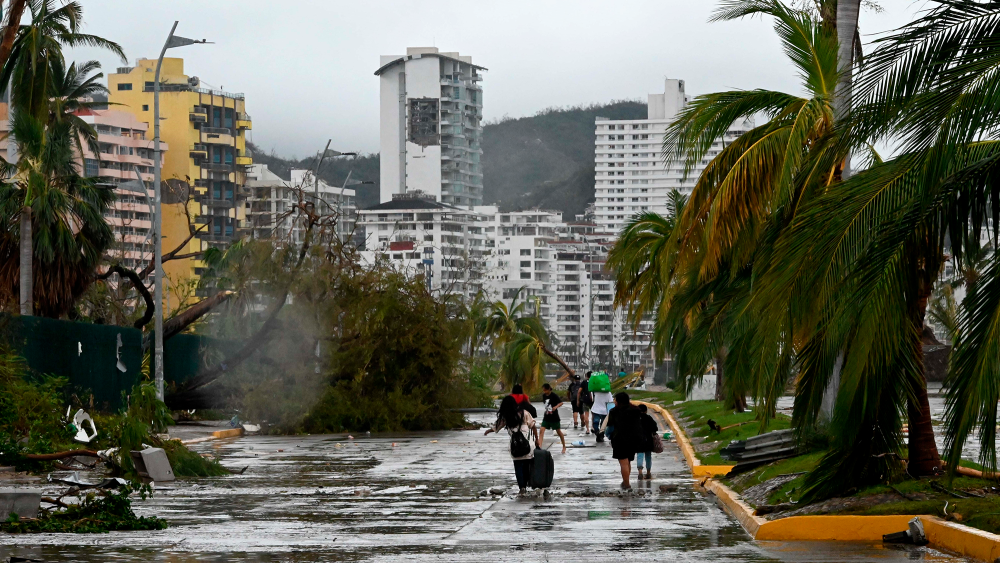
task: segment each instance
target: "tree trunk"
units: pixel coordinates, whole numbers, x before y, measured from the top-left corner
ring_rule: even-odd
[[[552,352],[543,344],[539,341],[540,346],[543,352],[558,363],[565,371],[569,376],[575,375],[573,371],[568,366],[561,358]]]
[[[12,0],[10,4],[5,26],[3,30],[2,41],[0,41],[0,68],[6,63],[11,53],[13,45],[18,31],[20,27],[20,22],[28,0]]]
[[[33,315],[33,270],[32,213],[30,206],[25,206],[22,210],[20,216],[20,246],[19,250],[20,284],[20,315]]]
[[[939,474],[943,466],[934,437],[927,391],[922,341],[918,342],[917,363],[920,374],[920,380],[915,391],[916,396],[908,399],[907,410],[909,430],[908,447],[908,470],[912,477]],[[933,285],[933,279],[927,271],[923,269],[918,288],[917,300],[913,317],[913,323],[918,335],[923,335],[925,313]]]
[[[834,98],[834,111],[836,119],[842,119],[849,113],[853,81],[852,70],[854,58],[854,42],[857,32],[861,0],[837,0],[836,7],[836,20],[837,36],[839,41],[838,56],[838,66],[839,76]],[[850,175],[850,153],[844,157],[842,178],[846,180]]]

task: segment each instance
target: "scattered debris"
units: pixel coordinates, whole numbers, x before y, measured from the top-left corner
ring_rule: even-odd
[[[662,484],[658,486],[661,493],[666,493],[675,492],[679,490],[679,486],[675,484]]]
[[[736,466],[731,470],[729,476],[734,476],[771,462],[795,456],[798,451],[793,429],[775,431],[750,437],[745,440],[732,441],[729,445],[720,450],[720,455],[725,459],[738,462]]]
[[[41,502],[42,491],[33,489],[16,489],[6,488],[0,490],[0,514],[7,515],[14,513],[19,519],[31,518],[37,518]]]
[[[60,483],[76,487],[80,490],[93,489],[91,488],[104,489],[114,489],[128,484],[127,480],[120,478],[106,478],[96,482],[91,482],[85,481],[80,478],[79,472],[75,471],[68,475],[58,476],[51,474],[47,474],[47,481],[51,483]]]
[[[131,456],[137,472],[141,478],[151,480],[157,482],[172,481],[176,479],[165,451],[161,448],[154,448],[150,447],[139,451],[131,451]]]
[[[98,434],[95,423],[89,414],[80,408],[74,415],[70,426],[70,430],[76,432],[72,440],[82,443],[88,443],[94,439]],[[88,433],[84,425],[85,422],[89,422],[92,433]]]
[[[925,534],[923,526],[919,517],[916,517],[909,521],[907,530],[895,533],[887,534],[883,536],[883,542],[888,543],[911,543],[917,545],[926,545],[929,543]]]

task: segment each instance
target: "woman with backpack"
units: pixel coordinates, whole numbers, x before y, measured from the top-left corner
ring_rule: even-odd
[[[493,426],[485,431],[484,435],[488,435],[492,432],[497,432],[506,427],[510,440],[509,450],[513,461],[515,473],[520,495],[526,491],[537,432],[537,426],[535,420],[530,413],[519,407],[517,400],[511,396],[506,396],[501,402],[497,414],[497,419]]]

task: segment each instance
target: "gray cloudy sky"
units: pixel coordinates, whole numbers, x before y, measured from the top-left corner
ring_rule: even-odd
[[[120,42],[129,58],[156,57],[173,20],[180,20],[178,35],[215,41],[215,45],[183,47],[169,52],[185,58],[186,72],[215,87],[246,94],[247,110],[253,117],[252,142],[279,155],[302,157],[320,150],[328,137],[334,139],[331,147],[343,151],[378,151],[378,79],[373,75],[382,54],[402,54],[408,46],[434,45],[443,50],[458,51],[489,69],[484,82],[484,111],[487,119],[530,115],[544,108],[645,97],[647,93],[662,91],[664,77],[686,79],[687,92],[694,95],[732,88],[766,88],[798,92],[797,80],[780,49],[769,22],[761,19],[711,24],[706,21],[718,3],[712,0],[521,1],[343,1],[289,0],[193,1],[83,0],[86,31]],[[884,13],[862,13],[861,30],[866,36],[902,25],[927,4],[924,0],[880,0]],[[120,62],[103,52],[81,49],[71,55],[78,59],[98,58],[111,73]]]

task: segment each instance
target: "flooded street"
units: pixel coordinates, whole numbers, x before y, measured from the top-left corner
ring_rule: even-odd
[[[556,478],[549,499],[478,496],[482,490],[500,486],[509,495],[516,490],[505,434],[483,437],[481,429],[400,435],[271,437],[257,436],[196,444],[194,450],[221,454],[227,468],[247,468],[243,475],[178,481],[160,489],[151,500],[136,502],[137,513],[165,517],[172,526],[166,531],[77,535],[63,534],[0,536],[0,561],[12,555],[48,561],[297,561],[660,561],[737,562],[930,561],[964,561],[924,548],[824,542],[755,542],[707,496],[696,490],[677,447],[671,442],[664,453],[654,456],[652,484],[643,483],[644,496],[587,496],[617,490],[620,478],[609,447],[569,430],[569,440],[585,440],[589,447],[574,447],[562,456],[555,440]],[[678,491],[660,493],[660,484],[679,484]],[[491,415],[472,415],[473,420],[486,421]]]

